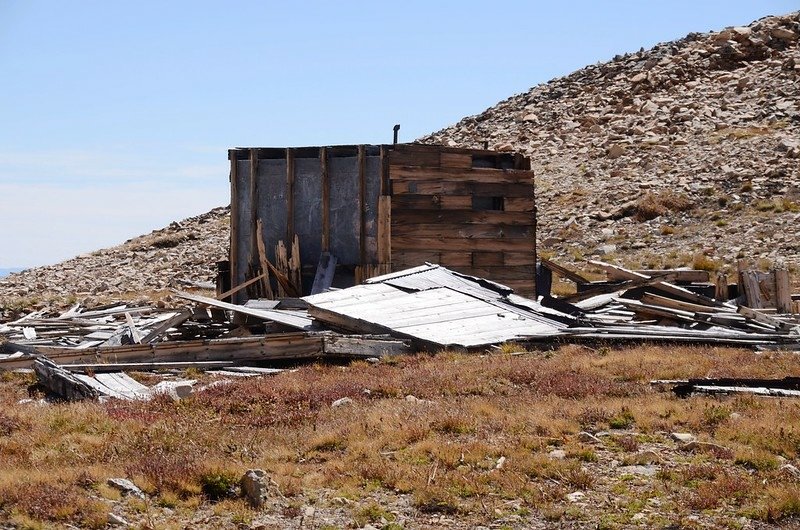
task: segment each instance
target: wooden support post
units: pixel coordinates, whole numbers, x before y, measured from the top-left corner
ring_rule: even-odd
[[[253,257],[257,255],[256,232],[258,216],[258,206],[259,202],[258,193],[258,154],[256,149],[249,149],[249,188],[251,217],[250,220],[250,248],[248,248],[247,261],[247,269],[252,272],[256,267]],[[235,303],[240,303],[247,292],[240,291],[231,298]],[[237,285],[239,281],[233,281],[232,286]],[[244,266],[244,264],[239,265]]]
[[[792,313],[792,308],[791,290],[789,274],[787,268],[776,268],[774,271],[774,276],[776,293],[775,304],[778,313]]]
[[[295,151],[291,148],[286,148],[286,165],[287,193],[286,197],[287,203],[287,231],[286,240],[290,242],[294,239],[294,210],[295,202],[294,198],[295,176]]]
[[[358,153],[357,151],[358,163],[359,193],[359,213],[360,217],[359,228],[359,256],[360,264],[363,268],[367,264],[366,253],[366,190],[366,148],[363,144],[358,146]]]
[[[390,195],[389,176],[389,158],[387,146],[383,145],[380,148],[380,196]]]
[[[330,252],[330,184],[328,168],[328,163],[327,148],[323,147],[319,151],[321,170],[322,192],[322,241],[321,248],[322,252]]]
[[[380,195],[378,201],[377,248],[379,267],[379,274],[385,274],[391,272],[391,197],[387,195]]]
[[[237,189],[238,171],[238,164],[236,150],[229,150],[229,156],[231,165],[230,176],[231,193],[230,214],[230,246],[229,265],[230,285],[236,285],[238,278],[238,246],[239,232],[238,213],[239,209]]]
[[[727,301],[728,297],[728,280],[727,275],[723,272],[719,272],[716,277],[715,288],[715,294],[714,298],[720,302]]]

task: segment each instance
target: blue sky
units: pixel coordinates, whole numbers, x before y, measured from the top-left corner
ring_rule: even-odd
[[[508,1],[302,2],[74,1],[0,0],[0,267],[44,265],[113,244],[229,202],[227,148],[234,146],[276,146],[390,142],[393,123],[401,123],[400,140],[408,141],[476,113],[513,94],[595,62],[697,31],[708,31],[798,9],[798,1],[587,1],[563,2]]]

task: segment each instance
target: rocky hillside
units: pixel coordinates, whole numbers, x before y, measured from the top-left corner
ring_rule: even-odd
[[[696,262],[697,266],[714,267],[733,264],[739,256],[800,263],[800,18],[799,12],[707,34],[695,34],[585,68],[512,97],[487,110],[422,139],[426,142],[467,147],[519,150],[530,156],[537,174],[540,250],[569,261],[601,255],[624,264],[658,267]]]
[[[629,266],[658,268],[690,264],[705,268],[729,267],[740,257],[762,258],[765,263],[784,259],[791,267],[800,265],[800,29],[800,12],[706,34],[696,34],[585,68],[512,97],[487,110],[420,140],[454,146],[518,150],[530,156],[537,173],[540,253],[573,262],[595,256]],[[226,257],[228,242],[228,209],[220,208],[113,247],[51,266],[37,268],[0,279],[0,311],[43,306],[49,302],[98,301],[113,297],[147,296],[184,281],[212,281],[215,262]]]
[[[81,302],[89,306],[113,298],[157,298],[161,291],[169,287],[181,287],[189,283],[213,281],[216,276],[216,261],[226,259],[229,242],[229,207],[214,209],[204,214],[171,224],[167,227],[130,240],[118,246],[93,252],[54,265],[34,268],[0,279],[0,318],[3,310],[10,315],[18,309],[40,308],[49,305],[61,306],[74,302]]]

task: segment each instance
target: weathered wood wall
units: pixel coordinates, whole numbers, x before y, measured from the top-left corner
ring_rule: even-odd
[[[451,149],[431,146],[397,145],[389,153],[389,172],[391,187],[391,258],[393,271],[416,266],[426,261],[440,264],[464,273],[487,278],[505,284],[523,294],[535,293],[535,229],[536,225],[534,179],[527,159],[519,155],[483,151]]]
[[[432,261],[462,272],[492,279],[528,294],[534,293],[535,245],[535,208],[533,176],[527,159],[520,155],[409,144],[292,148],[230,149],[231,173],[231,286],[239,285],[267,269],[260,261],[257,225],[263,225],[263,246],[267,259],[274,265],[281,260],[275,249],[281,242],[289,250],[296,235],[298,239],[304,291],[308,293],[321,252],[330,252],[339,259],[334,285],[346,286],[380,274]],[[240,303],[252,296],[263,296],[265,288],[258,282],[234,294],[233,301]],[[278,287],[273,276],[272,287]]]

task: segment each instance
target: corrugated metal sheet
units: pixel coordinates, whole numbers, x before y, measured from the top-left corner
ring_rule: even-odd
[[[549,337],[557,335],[566,325],[530,310],[507,302],[504,294],[508,288],[455,273],[443,267],[432,264],[371,279],[367,284],[304,298],[310,305],[356,321],[371,323],[397,335],[414,338],[442,346],[456,345],[466,347],[474,347],[500,343],[525,336]]]

